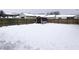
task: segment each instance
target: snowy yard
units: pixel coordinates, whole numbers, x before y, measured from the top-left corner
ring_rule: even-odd
[[[74,49],[78,49],[79,51],[79,25],[65,24],[53,24],[50,23],[46,24],[32,24],[20,25],[8,26],[0,27],[0,48],[1,50],[5,49],[6,50],[11,50],[9,49],[14,50],[20,50],[18,49],[23,50],[57,50],[66,49],[64,50],[68,49],[72,50]]]

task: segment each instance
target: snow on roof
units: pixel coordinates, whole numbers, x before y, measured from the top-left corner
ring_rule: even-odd
[[[46,17],[46,15],[34,15],[38,17],[38,16],[42,17]]]
[[[25,13],[21,13],[20,16],[24,17],[29,16],[34,16],[36,15]]]
[[[24,13],[25,16],[36,16],[34,14]]]
[[[56,15],[56,17],[74,17],[76,15]],[[36,15],[34,16],[46,17],[55,17],[55,15]]]
[[[76,15],[56,15],[56,17],[74,17]],[[48,15],[45,17],[55,17],[55,15]]]
[[[25,13],[20,14],[23,16],[34,16],[39,17],[37,16],[44,17],[55,17],[55,15],[48,15],[40,14],[42,15],[38,14],[33,14]],[[73,17],[77,15],[75,15],[56,15],[56,17]]]
[[[55,15],[48,15],[45,17],[55,17]]]
[[[76,15],[57,15],[57,17],[74,17]]]
[[[20,13],[16,13],[14,12],[15,13],[9,12],[4,12],[6,14],[8,14],[15,15]]]

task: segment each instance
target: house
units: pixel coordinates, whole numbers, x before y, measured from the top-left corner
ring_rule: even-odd
[[[55,15],[57,16],[53,15],[48,15],[43,17],[46,17],[48,19],[67,19],[70,18],[68,19],[72,18],[71,19],[75,17],[75,15]]]
[[[0,18],[14,18],[18,16],[20,15],[18,14],[6,13],[2,10],[0,12]]]
[[[36,16],[32,14],[25,13],[21,13],[20,16],[20,18],[29,19],[36,19]]]
[[[75,19],[79,19],[79,15],[77,15],[73,18]]]
[[[76,15],[56,15],[56,19],[63,19],[72,18]],[[55,15],[51,15],[53,16],[48,16],[49,18],[54,19],[55,19]]]

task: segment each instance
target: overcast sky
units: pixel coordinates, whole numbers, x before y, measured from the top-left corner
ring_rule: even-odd
[[[20,12],[27,13],[45,13],[55,11],[59,11],[61,15],[62,14],[79,14],[79,9],[1,9],[3,10],[7,13],[22,13]]]

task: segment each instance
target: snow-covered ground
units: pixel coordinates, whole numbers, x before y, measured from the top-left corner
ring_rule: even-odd
[[[79,49],[79,25],[65,24],[53,24],[49,23],[47,24],[32,24],[20,25],[8,26],[0,27],[0,49],[3,49],[1,50],[6,49],[4,50],[9,49],[18,50],[20,49],[23,50],[21,49],[26,50],[31,50],[29,49],[34,50],[51,50],[55,49],[53,50],[66,49]]]

